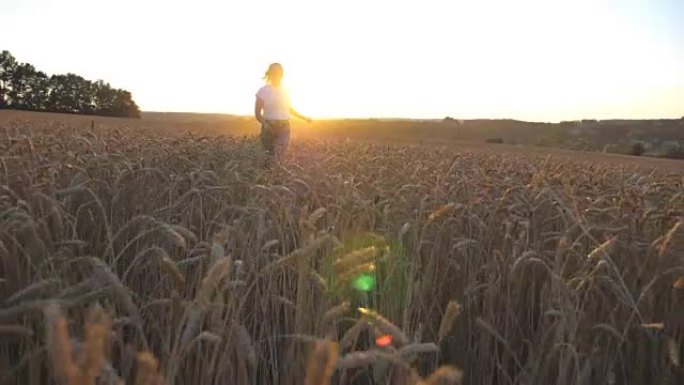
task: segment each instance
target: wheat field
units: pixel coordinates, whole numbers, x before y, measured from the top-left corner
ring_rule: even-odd
[[[0,120],[0,384],[308,384],[684,384],[684,167],[653,168],[647,165],[519,151],[500,153],[439,146],[331,141],[320,139],[295,140],[284,164],[266,169],[256,138],[182,133],[126,125],[128,121],[95,127],[22,119]]]

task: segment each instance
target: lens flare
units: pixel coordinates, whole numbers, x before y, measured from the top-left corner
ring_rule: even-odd
[[[376,338],[376,345],[380,347],[385,347],[391,345],[392,341],[392,336],[388,334],[386,335],[380,336]]]
[[[355,278],[352,282],[352,287],[360,291],[367,292],[372,290],[375,286],[375,277],[370,274],[363,274]]]

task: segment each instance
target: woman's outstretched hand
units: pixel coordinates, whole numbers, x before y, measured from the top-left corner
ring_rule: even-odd
[[[290,113],[294,116],[307,122],[307,123],[311,123],[313,121],[311,118],[304,115],[295,110],[294,108],[290,107]]]

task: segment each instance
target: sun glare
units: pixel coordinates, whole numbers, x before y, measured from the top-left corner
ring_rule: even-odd
[[[684,7],[673,1],[659,0],[645,8],[640,0],[507,1],[501,0],[469,1],[376,1],[314,2],[295,0],[286,3],[270,0],[261,2],[171,1],[150,0],[140,4],[131,0],[94,5],[86,0],[65,0],[70,6],[33,0],[25,5],[0,9],[8,17],[8,30],[24,30],[22,24],[48,25],[60,19],[60,28],[49,30],[55,40],[66,41],[77,34],[82,42],[76,45],[48,45],[42,28],[33,28],[0,43],[19,58],[33,63],[50,73],[74,72],[93,79],[109,79],[115,86],[131,90],[143,110],[251,113],[254,93],[269,62],[283,62],[295,107],[315,117],[398,117],[439,118],[447,115],[465,118],[513,118],[554,121],[587,117],[679,117],[684,109],[684,34],[680,22]],[[88,15],[96,10],[109,12],[114,20],[126,18],[126,29],[114,21],[95,19]],[[81,29],[97,29],[99,34],[83,35]],[[147,17],[162,8],[165,12],[159,17]]]

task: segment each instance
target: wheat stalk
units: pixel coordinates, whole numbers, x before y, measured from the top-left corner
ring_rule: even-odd
[[[371,246],[366,248],[355,250],[351,252],[346,254],[334,261],[333,266],[336,273],[342,273],[356,266],[366,264],[374,260],[378,250],[375,246]]]
[[[448,304],[445,312],[442,318],[439,329],[438,334],[438,342],[441,343],[444,339],[450,332],[456,319],[461,311],[461,307],[456,301],[452,300]]]
[[[675,224],[663,237],[658,239],[655,243],[657,246],[658,255],[662,256],[666,254],[669,249],[674,248],[682,248],[684,245],[684,219],[681,219],[675,223]]]
[[[422,385],[456,385],[461,384],[462,378],[462,372],[458,369],[454,367],[450,366],[442,366],[433,372],[428,378],[421,382]]]
[[[349,301],[345,301],[330,309],[325,312],[322,318],[322,324],[328,324],[332,321],[349,312],[351,308],[351,305]]]
[[[164,382],[158,371],[158,361],[151,352],[139,352],[136,359],[137,364],[137,368],[135,381],[135,385],[163,385]]]
[[[317,341],[315,345],[314,350],[311,355],[310,355],[304,380],[304,385],[329,385],[336,366],[339,355],[338,347],[336,343],[326,340],[322,341]]]
[[[202,306],[207,306],[215,289],[218,287],[220,281],[229,276],[231,272],[233,262],[232,261],[232,257],[228,255],[217,260],[210,268],[201,282],[200,287],[194,300]]]
[[[608,258],[613,250],[615,246],[617,241],[617,237],[612,237],[598,246],[594,249],[587,255],[587,259],[593,260],[601,258]]]
[[[354,346],[356,343],[360,334],[364,331],[368,329],[369,325],[367,321],[363,319],[359,319],[351,328],[348,329],[340,340],[340,346],[343,350]]]
[[[401,347],[408,344],[408,339],[403,332],[399,328],[376,312],[370,309],[364,308],[358,308],[359,312],[365,316],[377,327],[384,333],[388,334],[392,336],[392,341],[396,346]]]

